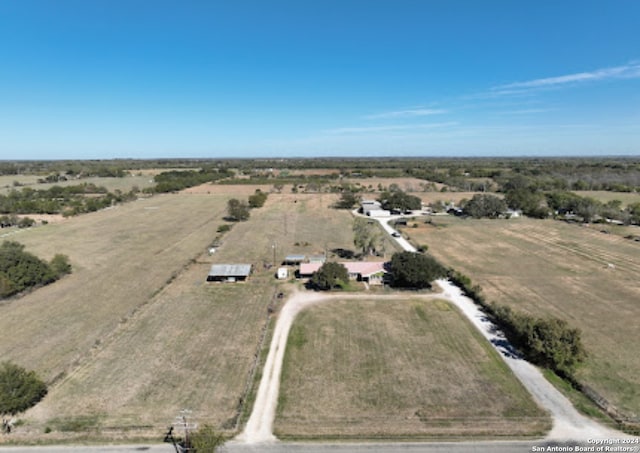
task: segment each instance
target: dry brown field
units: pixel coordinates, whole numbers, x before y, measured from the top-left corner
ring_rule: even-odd
[[[191,194],[209,194],[230,195],[237,198],[248,196],[254,194],[257,189],[267,193],[271,192],[273,188],[273,185],[259,184],[254,185],[248,184],[224,184],[207,183],[185,189],[181,192]]]
[[[271,269],[264,269],[263,263],[272,263],[275,243],[278,259],[299,249],[322,250],[327,242],[336,247],[351,247],[350,213],[328,209],[335,196],[271,196],[263,209],[253,210],[250,220],[236,225],[222,237],[222,245],[211,257],[206,253],[226,212],[227,194],[176,194],[162,195],[69,219],[64,222],[20,231],[10,237],[26,245],[27,250],[47,259],[60,252],[69,255],[74,272],[60,281],[0,305],[0,360],[11,360],[36,371],[51,384],[47,398],[23,417],[26,423],[15,432],[14,440],[22,435],[32,439],[85,436],[88,429],[92,438],[158,437],[181,409],[191,408],[198,423],[208,422],[231,431],[267,318],[267,308],[278,286]],[[252,263],[256,271],[247,283],[236,284],[207,284],[205,280],[211,263]],[[47,427],[53,432],[43,435]]]
[[[640,414],[640,358],[636,342],[640,324],[640,243],[578,225],[550,220],[519,219],[503,220],[477,220],[448,217],[434,217],[432,226],[419,222],[419,228],[408,228],[404,230],[417,244],[428,244],[430,252],[443,263],[463,272],[482,287],[489,301],[506,304],[518,310],[537,316],[550,315],[567,320],[570,325],[580,328],[589,357],[577,374],[579,380],[588,385],[630,417],[637,418]]]
[[[540,435],[551,426],[548,416],[537,406],[494,349],[479,335],[458,310],[445,301],[402,295],[392,300],[343,299],[312,307],[301,313],[292,328],[286,353],[275,430],[276,435],[282,438],[447,439]]]

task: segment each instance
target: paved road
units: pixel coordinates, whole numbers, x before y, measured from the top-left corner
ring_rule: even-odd
[[[561,443],[537,441],[491,441],[487,442],[417,443],[316,443],[274,442],[259,444],[248,444],[230,443],[224,447],[224,453],[521,453],[537,451],[590,451],[585,448],[593,447],[593,451],[615,451],[638,452],[638,443],[630,444],[614,443],[606,446],[619,450],[596,450],[605,445],[598,445],[584,441],[580,443],[570,441]],[[136,453],[140,452],[157,453],[175,453],[174,448],[167,444],[150,444],[146,445],[96,446],[59,446],[37,447],[0,447],[0,453]],[[579,444],[584,450],[576,449]],[[566,447],[563,449],[556,449],[552,447]]]

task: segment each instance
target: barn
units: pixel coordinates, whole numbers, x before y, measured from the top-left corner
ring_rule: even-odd
[[[251,264],[213,264],[207,277],[207,281],[224,281],[228,282],[245,281],[251,273]]]

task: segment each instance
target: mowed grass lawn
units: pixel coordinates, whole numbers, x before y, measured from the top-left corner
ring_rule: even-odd
[[[273,269],[262,266],[273,261],[273,243],[280,258],[299,249],[294,243],[305,244],[309,250],[322,250],[326,241],[337,247],[351,246],[350,213],[328,209],[335,196],[307,196],[272,195],[262,209],[253,210],[249,221],[237,224],[222,237],[222,245],[211,257],[206,252],[226,214],[226,203],[232,194],[204,194],[178,194],[157,196],[33,229],[23,230],[6,238],[24,243],[28,250],[47,259],[60,252],[69,256],[74,272],[58,282],[0,305],[0,360],[11,360],[36,371],[51,384],[47,398],[23,417],[27,423],[15,432],[16,436],[55,438],[89,434],[94,438],[150,437],[157,439],[182,408],[192,409],[195,420],[233,431],[239,402],[243,395],[267,316],[267,308],[278,288]],[[244,284],[211,284],[204,281],[212,263],[252,263],[256,273]],[[42,434],[47,427],[54,432]]]
[[[483,288],[488,299],[536,316],[550,315],[567,320],[571,326],[580,327],[589,358],[577,374],[580,381],[587,384],[629,416],[636,418],[640,416],[640,358],[638,354],[637,340],[640,327],[640,244],[612,234],[604,234],[596,230],[552,220],[517,219],[505,220],[464,220],[448,217],[433,217],[433,226],[419,224],[419,228],[409,228],[405,230],[417,244],[429,244],[429,251],[442,262],[463,272]]]
[[[428,438],[473,438],[505,436],[540,435],[550,427],[549,418],[536,405],[493,348],[476,332],[456,309],[442,300],[425,300],[405,295],[391,300],[348,300],[332,301],[312,307],[301,313],[293,325],[286,351],[275,430],[278,437],[309,438],[323,437],[379,439]]]

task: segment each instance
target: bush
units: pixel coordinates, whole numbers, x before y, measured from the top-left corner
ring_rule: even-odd
[[[209,425],[204,425],[195,432],[191,433],[190,438],[192,446],[197,453],[215,453],[225,442],[225,437],[221,434],[217,432]]]
[[[14,415],[25,411],[39,402],[47,393],[47,388],[45,383],[39,379],[35,373],[10,362],[3,362],[0,366],[0,414],[5,415]]]
[[[259,189],[256,189],[255,193],[248,198],[248,204],[250,208],[259,208],[263,206],[267,199],[268,195],[267,193],[263,192]]]
[[[67,256],[60,254],[56,254],[50,263],[50,267],[52,271],[54,276],[58,279],[64,275],[71,273],[71,265],[69,264],[69,260]]]
[[[56,255],[52,260],[50,264],[40,259],[34,255],[25,251],[23,245],[12,241],[4,241],[0,247],[0,298],[7,297],[36,286],[48,284],[71,272],[71,267],[68,262],[68,258],[63,255]]]

